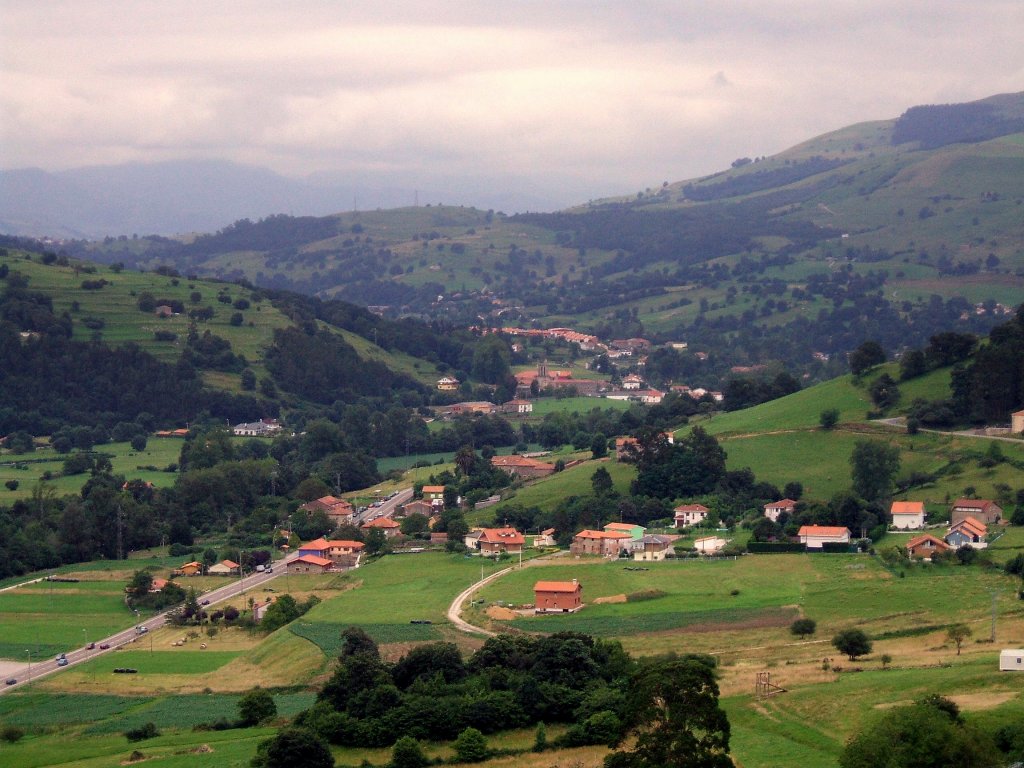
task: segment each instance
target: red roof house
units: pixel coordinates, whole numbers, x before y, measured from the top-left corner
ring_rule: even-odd
[[[535,613],[566,613],[578,611],[582,607],[581,596],[582,586],[574,579],[568,582],[552,581],[537,581],[534,588],[535,598]]]

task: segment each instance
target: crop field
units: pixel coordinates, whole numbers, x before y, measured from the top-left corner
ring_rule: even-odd
[[[80,647],[91,641],[132,625],[136,619],[123,602],[123,583],[107,581],[63,583],[38,582],[0,593],[0,657],[25,662],[31,653],[31,659],[42,659]]]

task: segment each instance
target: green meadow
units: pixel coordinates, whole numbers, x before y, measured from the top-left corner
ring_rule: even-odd
[[[66,476],[62,474],[65,460],[74,453],[63,455],[45,446],[30,453],[16,454],[5,451],[0,452],[0,504],[17,499],[30,497],[38,483],[42,483],[58,495],[77,494],[90,475],[85,473]],[[162,471],[169,465],[178,464],[183,438],[160,438],[149,436],[145,450],[135,451],[128,442],[113,442],[95,446],[94,452],[109,457],[114,474],[122,475],[128,480],[140,480],[161,488],[173,486],[177,476],[174,472]],[[13,491],[3,484],[14,479],[19,485]],[[49,479],[44,478],[44,473],[49,473]]]
[[[66,583],[39,582],[0,593],[0,657],[20,661],[28,660],[30,650],[32,660],[49,658],[61,652],[67,652],[132,625],[136,617],[124,604],[123,581],[105,581]]]

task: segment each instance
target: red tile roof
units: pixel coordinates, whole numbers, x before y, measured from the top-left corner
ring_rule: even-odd
[[[702,512],[706,513],[710,511],[708,508],[699,504],[684,504],[674,508],[674,512]]]
[[[495,543],[510,545],[522,545],[526,542],[523,536],[517,529],[510,527],[503,528],[485,528],[481,530],[480,542]]]
[[[631,538],[630,534],[617,532],[589,530],[583,530],[576,534],[576,537],[596,539],[618,539]]]
[[[391,529],[400,527],[400,524],[389,518],[381,517],[364,524],[360,527],[365,528],[384,528]]]
[[[920,501],[893,501],[891,508],[891,514],[919,514],[924,512],[924,503]]]
[[[806,525],[799,528],[798,536],[848,536],[850,533],[848,528],[839,526],[826,526]]]
[[[300,562],[307,563],[321,567],[328,566],[334,564],[331,560],[313,555],[302,555],[292,562]]]
[[[581,590],[581,583],[570,581],[539,581],[535,583],[534,592],[574,593]]]

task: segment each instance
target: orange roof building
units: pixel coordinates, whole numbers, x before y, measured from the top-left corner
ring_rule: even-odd
[[[534,589],[535,597],[534,604],[536,613],[564,613],[577,612],[582,606],[581,597],[582,587],[576,579],[567,582],[557,581],[539,581],[535,583]]]

